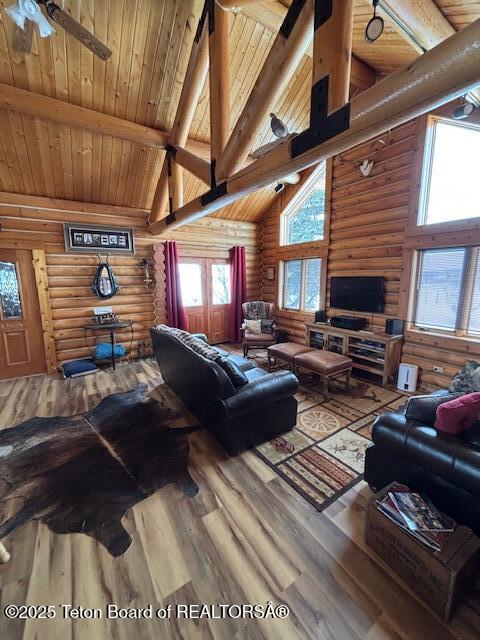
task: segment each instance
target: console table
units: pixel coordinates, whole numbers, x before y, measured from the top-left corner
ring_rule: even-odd
[[[363,330],[356,331],[334,327],[326,323],[306,323],[306,344],[315,348],[324,349],[345,355],[354,360],[353,368],[366,371],[379,377],[383,386],[395,384],[401,357],[403,335],[390,335],[383,332],[378,332]]]

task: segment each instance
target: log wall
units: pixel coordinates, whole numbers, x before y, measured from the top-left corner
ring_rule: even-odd
[[[402,275],[407,271],[413,253],[405,249],[409,218],[413,204],[419,153],[423,154],[422,138],[418,135],[417,122],[412,121],[381,137],[387,143],[375,159],[375,165],[369,177],[362,177],[357,163],[382,146],[374,140],[333,159],[331,177],[331,193],[327,206],[330,210],[330,229],[328,246],[321,242],[287,249],[279,246],[279,220],[282,211],[301,186],[297,185],[286,190],[265,217],[263,224],[263,272],[262,290],[264,299],[277,303],[279,261],[288,257],[323,256],[327,259],[326,311],[328,316],[343,315],[366,316],[374,329],[383,329],[387,317],[405,317],[409,285],[402,280]],[[407,331],[401,361],[418,365],[420,369],[420,383],[423,388],[444,387],[468,358],[480,356],[480,344],[460,339],[429,335],[418,331]],[[365,314],[329,309],[329,284],[331,276],[384,276],[386,291],[384,314]],[[289,331],[292,340],[302,343],[305,339],[304,322],[313,320],[313,314],[278,310],[277,325]],[[267,266],[275,266],[275,281],[266,280]],[[433,366],[443,367],[443,373],[433,372]]]
[[[3,246],[37,248],[45,250],[48,292],[51,309],[56,358],[58,362],[90,355],[91,351],[85,341],[83,326],[91,321],[93,306],[111,306],[117,315],[134,320],[133,357],[137,355],[138,341],[149,340],[149,329],[155,322],[155,315],[160,322],[166,318],[164,277],[159,280],[159,290],[154,307],[154,287],[144,284],[145,272],[142,263],[147,257],[151,261],[153,244],[159,241],[147,232],[146,211],[139,209],[126,209],[122,214],[112,208],[113,215],[41,209],[18,206],[2,206],[0,210],[0,222],[2,229],[0,240]],[[236,244],[244,244],[247,249],[247,271],[249,294],[257,299],[260,295],[261,273],[260,240],[261,228],[256,224],[217,219],[206,219],[188,227],[184,227],[165,238],[178,240],[180,256],[227,257],[229,248]],[[135,232],[136,252],[134,256],[112,256],[110,261],[120,285],[120,291],[113,299],[104,301],[93,295],[91,286],[98,259],[92,254],[67,254],[64,249],[63,222],[76,222],[134,227]],[[119,333],[119,340],[130,346],[130,330]]]

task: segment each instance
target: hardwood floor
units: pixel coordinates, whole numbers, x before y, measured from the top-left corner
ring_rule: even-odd
[[[427,640],[479,639],[480,603],[478,591],[465,603],[447,627],[396,580],[363,543],[363,508],[371,492],[362,482],[320,514],[251,452],[229,459],[203,430],[191,435],[191,474],[201,487],[197,497],[190,499],[170,485],[138,505],[126,515],[125,524],[134,542],[124,555],[116,559],[94,540],[83,534],[55,535],[44,525],[30,522],[3,541],[13,556],[8,564],[0,565],[0,638],[7,640],[193,639],[292,640],[314,638],[318,640]],[[47,375],[0,383],[0,429],[37,415],[67,415],[90,409],[106,394],[128,389],[144,381],[153,388],[161,382],[156,365],[149,361],[121,366],[116,370],[68,381]],[[291,613],[285,620],[231,619],[77,619],[63,618],[61,604],[104,609],[110,602],[122,607],[164,607],[180,604],[287,604]],[[3,613],[7,604],[56,605],[56,619],[8,620]]]

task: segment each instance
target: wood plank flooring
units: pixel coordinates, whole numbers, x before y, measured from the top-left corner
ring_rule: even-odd
[[[173,487],[166,487],[137,506],[125,517],[125,524],[134,542],[122,557],[114,559],[94,540],[82,534],[54,535],[43,524],[29,523],[5,539],[5,546],[13,552],[11,562],[0,566],[0,639],[5,640],[159,640],[168,639],[217,640],[431,640],[478,639],[480,635],[480,594],[476,590],[447,627],[417,600],[363,544],[363,510],[370,491],[362,482],[320,514],[251,452],[230,459],[204,431],[191,434],[191,473],[201,488],[198,496],[190,500]],[[156,365],[149,361],[121,366],[116,370],[68,381],[49,375],[0,383],[0,429],[37,415],[67,415],[90,409],[104,396],[146,382],[153,388],[161,382]],[[182,604],[265,604],[287,604],[291,613],[285,620],[231,619],[64,619],[59,604],[105,609],[110,602],[122,607],[164,607]],[[56,605],[57,618],[38,620],[8,620],[3,611],[7,604]]]

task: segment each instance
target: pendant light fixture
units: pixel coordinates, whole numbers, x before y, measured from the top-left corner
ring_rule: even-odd
[[[379,3],[379,0],[373,0],[373,16],[367,24],[365,31],[365,38],[367,42],[372,43],[376,41],[382,34],[384,29],[384,21],[382,17],[376,15],[377,7]]]

